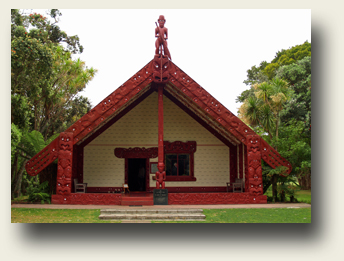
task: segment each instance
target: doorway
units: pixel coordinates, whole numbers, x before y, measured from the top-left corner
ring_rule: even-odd
[[[130,191],[146,191],[146,158],[128,158],[128,183]]]

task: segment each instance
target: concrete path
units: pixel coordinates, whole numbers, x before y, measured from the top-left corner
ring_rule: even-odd
[[[244,208],[311,208],[311,204],[301,203],[277,203],[275,204],[271,203],[269,204],[237,204],[229,205],[231,204],[217,205],[164,205],[142,206],[135,206],[135,207],[115,205],[75,205],[53,204],[12,204],[10,208],[33,208],[56,209],[115,209],[179,209],[183,208],[214,209],[221,209]]]

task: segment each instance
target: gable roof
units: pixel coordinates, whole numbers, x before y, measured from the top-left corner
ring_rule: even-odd
[[[188,113],[193,115],[196,120],[206,123],[211,129],[214,135],[220,138],[225,144],[234,146],[242,143],[247,145],[249,135],[257,135],[255,132],[213,97],[209,93],[178,67],[170,61],[169,68],[169,79],[164,88],[164,94],[173,101],[186,109]],[[73,144],[81,144],[91,137],[96,132],[113,123],[128,112],[130,107],[140,102],[151,93],[153,92],[156,85],[153,81],[153,77],[154,69],[152,60],[123,84],[81,118],[68,128],[65,132],[73,133]],[[35,176],[57,158],[59,147],[58,138],[57,138],[27,162],[26,167],[27,174]],[[261,138],[261,147],[262,159],[273,168],[280,166],[285,166],[289,168],[287,174],[291,173],[291,164],[286,160],[264,140]]]

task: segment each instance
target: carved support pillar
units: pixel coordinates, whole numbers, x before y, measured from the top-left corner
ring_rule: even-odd
[[[230,147],[230,183],[234,183],[237,176],[237,147],[233,145],[233,146]]]
[[[262,176],[261,157],[262,159],[261,152],[261,139],[259,135],[248,135],[247,138],[247,154],[248,178],[247,176],[248,182],[248,192],[255,195],[263,195],[263,185]]]
[[[164,85],[158,85],[158,170],[156,173],[156,188],[158,189],[161,187],[163,190],[165,187],[165,183],[166,177],[164,159],[164,153],[163,132],[163,91]]]
[[[57,181],[56,194],[61,195],[70,195],[72,188],[72,177],[73,155],[73,133],[69,132],[61,132],[59,138],[59,147],[58,160]]]

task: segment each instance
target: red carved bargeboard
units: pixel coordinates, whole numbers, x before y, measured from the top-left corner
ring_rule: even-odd
[[[264,195],[259,195],[255,196],[250,193],[168,193],[168,205],[191,205],[224,204],[267,204],[267,197]]]

